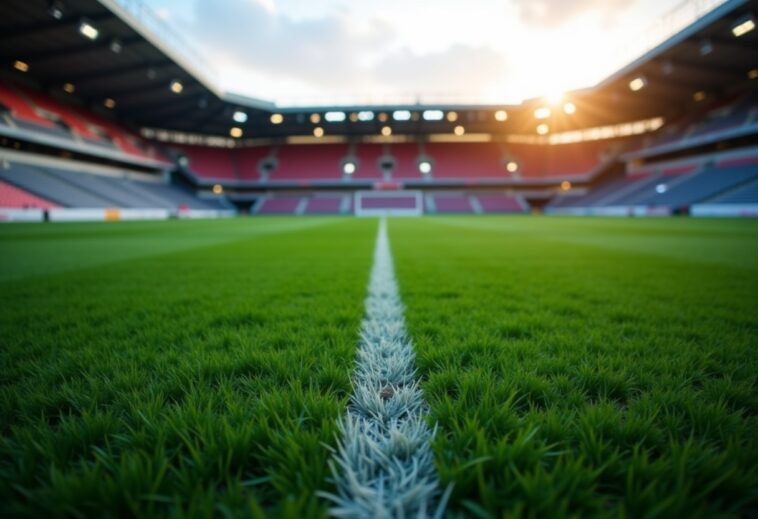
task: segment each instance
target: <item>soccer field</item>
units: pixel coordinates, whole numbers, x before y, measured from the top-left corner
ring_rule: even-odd
[[[0,227],[0,515],[266,516],[315,517],[327,515],[329,503],[316,493],[334,491],[327,463],[337,442],[337,422],[347,408],[378,220],[346,218],[242,218],[226,220],[96,224],[10,225]],[[677,219],[591,219],[515,217],[440,217],[388,220],[389,239],[422,389],[437,431],[432,448],[442,488],[454,484],[446,512],[449,517],[551,516],[749,516],[758,509],[758,226],[752,221]]]

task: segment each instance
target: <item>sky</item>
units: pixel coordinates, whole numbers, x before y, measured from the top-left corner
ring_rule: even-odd
[[[593,85],[631,60],[647,32],[661,28],[662,17],[682,0],[144,0],[158,16],[213,67],[212,75],[224,90],[275,102],[280,106],[401,103],[511,103]]]

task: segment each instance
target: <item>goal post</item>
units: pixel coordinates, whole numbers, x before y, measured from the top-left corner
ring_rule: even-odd
[[[387,191],[365,190],[363,191],[356,191],[354,195],[354,212],[356,216],[370,217],[383,216],[419,216],[423,215],[423,193],[418,190],[395,190]]]

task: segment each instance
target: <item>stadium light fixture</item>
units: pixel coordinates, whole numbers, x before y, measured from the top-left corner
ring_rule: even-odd
[[[275,125],[282,124],[284,120],[283,114],[279,113],[275,113],[270,116],[270,122]]]
[[[353,175],[355,172],[357,168],[356,164],[352,161],[348,161],[343,164],[343,173],[346,175]]]
[[[381,112],[383,113],[379,113],[377,117],[379,121],[383,123],[388,121],[388,117],[389,118],[387,113]]]
[[[507,120],[508,119],[508,115],[506,111],[504,110],[499,110],[497,111],[496,111],[494,116],[495,116],[496,121],[503,122]]]
[[[243,124],[243,123],[247,122],[248,118],[248,116],[246,112],[239,110],[238,110],[233,113],[232,117],[235,122]]]
[[[576,108],[575,104],[571,102],[568,102],[563,105],[563,109],[564,113],[568,115],[572,115],[576,112]]]
[[[152,67],[147,69],[146,75],[149,80],[153,80],[156,79],[157,75],[157,71],[153,68]]]
[[[465,128],[461,125],[459,125],[454,128],[454,134],[457,136],[463,136],[465,133]]]
[[[310,115],[310,120],[312,124],[316,124],[320,123],[321,119],[321,118],[320,114],[316,113],[314,113]]]
[[[699,102],[705,100],[706,96],[706,92],[702,91],[698,91],[693,94],[693,97],[694,101]]]
[[[20,60],[15,60],[13,67],[17,70],[21,72],[28,72],[29,68],[29,64],[25,62]]]
[[[62,88],[65,92],[70,94],[74,93],[75,89],[75,85],[74,85],[71,83],[65,83]]]
[[[425,110],[422,114],[422,118],[427,121],[440,121],[444,119],[444,112],[440,110]]]
[[[639,76],[634,78],[630,81],[628,85],[631,90],[635,92],[639,91],[647,86],[647,80],[644,76]]]
[[[411,118],[411,112],[407,110],[397,110],[393,112],[392,116],[395,121],[409,121]]]
[[[351,112],[348,117],[350,121],[354,123],[358,121],[358,113],[354,112]]]
[[[426,175],[430,174],[432,171],[432,163],[426,160],[424,160],[418,163],[418,169],[421,174]]]
[[[657,194],[663,194],[667,192],[667,185],[662,183],[656,185],[655,190]]]
[[[509,161],[506,165],[506,170],[510,173],[515,173],[518,171],[519,167],[518,163],[514,161]]]
[[[60,20],[64,17],[64,7],[61,1],[55,0],[49,2],[49,7],[48,12],[53,19]]]
[[[87,38],[94,41],[98,38],[99,32],[92,24],[85,20],[81,20],[79,24],[79,28],[78,29],[81,34]]]
[[[388,126],[384,126],[381,130],[381,134],[386,137],[388,137],[392,135],[392,128]]]
[[[241,128],[237,127],[232,127],[229,132],[230,136],[234,138],[239,138],[243,135],[243,131]]]
[[[326,112],[324,117],[327,122],[333,123],[340,122],[344,122],[346,118],[346,114],[344,112],[336,111]]]
[[[447,113],[447,120],[450,122],[454,122],[458,120],[458,116],[457,112],[453,111],[451,111]]]
[[[561,182],[560,188],[562,189],[560,190],[566,191],[570,190],[572,187],[572,185],[570,181],[564,180],[566,181]]]
[[[115,38],[111,41],[111,42],[109,46],[110,50],[114,53],[116,54],[120,54],[123,49],[123,45],[121,41],[119,39]]]
[[[537,126],[536,130],[539,135],[545,135],[549,133],[549,127],[547,124],[543,123]]]
[[[178,80],[172,80],[170,84],[170,89],[173,93],[177,94],[181,94],[183,90],[183,84]]]
[[[741,37],[750,32],[754,30],[756,26],[755,19],[751,13],[737,20],[732,27],[732,34],[736,37]]]
[[[223,186],[219,184],[215,184],[212,189],[213,193],[219,195],[223,193]]]
[[[748,70],[747,77],[752,80],[754,79],[758,79],[758,68]]]
[[[550,117],[552,112],[550,108],[548,107],[540,107],[535,110],[534,114],[535,118],[540,119],[546,119]]]
[[[319,127],[315,127],[313,131],[313,135],[317,138],[319,138],[323,137],[324,133],[324,132],[323,128]]]
[[[357,115],[357,119],[362,122],[366,122],[373,121],[374,119],[374,112],[370,111],[360,111]]]
[[[111,109],[115,108],[116,104],[115,100],[111,98],[106,98],[103,103],[105,107]]]

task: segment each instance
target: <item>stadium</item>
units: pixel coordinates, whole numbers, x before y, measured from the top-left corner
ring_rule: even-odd
[[[514,72],[485,92],[486,74],[499,69],[500,54],[458,42],[443,53],[428,41],[491,33],[469,21],[494,18],[475,0],[467,13],[440,1],[437,9],[457,23],[437,32],[412,17],[424,2],[387,3],[380,22],[363,3],[278,1],[4,0],[0,6],[0,514],[4,517],[752,517],[758,515],[758,131],[758,0],[686,0],[651,18],[653,1],[618,2],[621,22],[610,23],[611,2],[503,1],[525,14],[504,33]],[[588,54],[567,63],[544,63],[542,56],[562,46],[572,50],[584,32]],[[415,47],[389,54],[391,36],[416,23]],[[547,93],[575,69],[590,70],[598,80]],[[600,34],[608,35],[626,50],[603,68]],[[332,8],[344,22],[350,11],[368,30],[319,21]],[[568,7],[585,10],[597,26],[559,21]],[[642,37],[626,39],[640,18],[656,24]],[[195,24],[168,14],[195,7]],[[418,78],[410,95],[400,87],[410,75]],[[369,72],[369,55],[382,65]],[[550,34],[550,45],[530,40]]]

